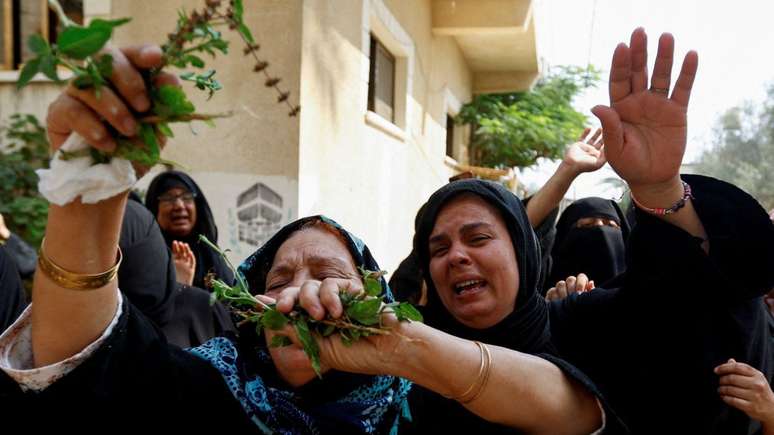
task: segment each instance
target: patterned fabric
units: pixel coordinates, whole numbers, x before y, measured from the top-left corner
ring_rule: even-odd
[[[410,420],[407,398],[411,385],[410,381],[390,376],[370,376],[331,372],[327,373],[324,379],[312,381],[313,386],[292,390],[278,379],[263,338],[243,332],[238,339],[219,337],[189,351],[210,362],[220,373],[250,419],[265,433],[292,434],[345,433],[362,433],[366,434],[385,433],[396,434],[401,418]],[[331,220],[320,215],[301,219],[286,226],[240,266],[237,272],[244,276],[253,293],[263,293],[266,274],[279,247],[292,234],[313,220],[321,220],[342,233],[356,264],[369,270],[380,270],[364,243]],[[394,301],[386,282],[382,279],[386,301]]]

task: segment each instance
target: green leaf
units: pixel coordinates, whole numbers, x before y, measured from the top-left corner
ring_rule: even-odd
[[[157,91],[154,99],[156,103],[153,109],[157,115],[165,117],[171,117],[185,115],[195,112],[195,106],[188,99],[183,89],[172,85],[162,85]]]
[[[160,123],[156,125],[158,129],[164,136],[171,138],[175,136],[172,130],[167,123]]]
[[[57,47],[61,53],[72,58],[81,60],[96,53],[105,46],[111,37],[113,29],[130,21],[129,17],[124,19],[108,20],[96,19],[90,22],[89,27],[75,26],[69,26],[57,37]]]
[[[283,347],[287,346],[292,345],[292,342],[290,338],[284,335],[275,335],[274,337],[273,335],[270,345],[270,347],[276,348],[279,347]]]
[[[111,37],[112,33],[111,28],[101,27],[87,27],[74,26],[68,27],[58,36],[57,45],[60,52],[69,57],[81,60],[100,51]]]
[[[197,56],[193,55],[187,55],[186,57],[186,61],[190,63],[193,66],[198,68],[202,68],[206,65],[205,64],[204,60],[203,60]]]
[[[39,72],[40,66],[40,58],[34,58],[27,62],[20,73],[17,83],[17,89],[20,89],[27,85],[34,76]]]
[[[139,136],[147,147],[147,151],[150,161],[144,163],[149,164],[155,164],[160,156],[160,145],[156,136],[154,127],[150,124],[140,124]]]
[[[275,309],[271,309],[264,312],[263,316],[261,317],[261,321],[262,325],[268,329],[273,330],[280,330],[288,324],[289,320],[285,315]]]
[[[254,39],[252,34],[249,28],[243,23],[241,23],[237,28],[239,32],[249,44],[254,44]]]
[[[399,321],[414,321],[423,322],[423,316],[414,306],[407,302],[403,302],[392,308],[395,314]]]
[[[42,73],[47,77],[52,80],[56,82],[61,82],[56,69],[57,63],[57,59],[53,55],[49,54],[40,57],[40,64],[39,68]]]
[[[32,34],[28,39],[28,46],[30,50],[34,53],[38,55],[50,54],[51,50],[49,45],[47,41],[39,34]]]
[[[112,63],[113,59],[111,55],[105,54],[100,57],[96,62],[96,66],[99,73],[104,77],[109,77],[112,73]]]
[[[380,317],[379,315],[382,302],[381,298],[376,298],[372,299],[368,299],[360,301],[354,301],[346,310],[346,314],[352,319],[364,325],[373,325],[379,323]]]
[[[320,363],[319,348],[310,331],[307,323],[305,317],[301,316],[297,320],[294,325],[295,330],[306,354],[310,359],[312,367],[319,378],[321,378],[321,370]]]
[[[131,21],[131,18],[120,18],[122,19],[107,20],[99,19],[95,19],[90,22],[90,27],[96,27],[113,29],[120,26],[125,24]]]
[[[382,292],[382,287],[379,279],[375,279],[371,277],[368,277],[364,279],[365,290],[367,295],[372,296],[379,296]]]

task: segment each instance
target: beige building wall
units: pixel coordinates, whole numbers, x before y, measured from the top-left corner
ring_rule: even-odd
[[[230,54],[220,55],[214,60],[204,55],[207,67],[217,69],[216,77],[224,86],[208,102],[206,94],[183,82],[199,112],[210,113],[234,112],[232,117],[217,120],[214,130],[202,123],[194,123],[192,129],[185,125],[172,126],[176,136],[169,141],[163,153],[163,158],[176,162],[200,184],[212,208],[220,232],[219,245],[231,250],[233,260],[237,263],[255,250],[275,230],[298,217],[299,117],[288,117],[288,106],[277,104],[277,94],[264,86],[265,77],[252,71],[254,61],[242,53],[243,43],[235,33],[223,28],[224,35],[230,42]],[[259,57],[270,62],[269,73],[282,78],[281,87],[291,92],[290,101],[298,103],[301,60],[302,0],[245,0],[245,20],[260,46]],[[111,17],[133,17],[132,22],[118,29],[114,38],[115,45],[133,44],[143,41],[163,44],[167,34],[174,30],[178,10],[202,9],[203,0],[179,0],[169,1],[143,0],[121,1],[112,0]],[[279,224],[260,229],[258,237],[239,238],[240,230],[238,195],[258,183],[263,184],[281,197],[282,218]],[[138,183],[143,190],[157,170]]]
[[[303,6],[303,34],[301,80],[302,115],[300,128],[299,197],[300,216],[321,213],[331,217],[362,238],[368,244],[383,269],[393,271],[410,250],[415,212],[434,190],[447,182],[453,171],[445,162],[446,112],[471,98],[471,75],[454,40],[450,37],[433,37],[430,0],[335,0],[307,0]],[[396,100],[405,99],[405,109],[396,111],[396,126],[367,111],[369,59],[369,35],[372,31],[397,58]],[[402,68],[405,72],[406,83],[400,84]]]
[[[260,57],[271,62],[270,73],[282,78],[281,86],[291,92],[291,101],[302,106],[300,117],[288,118],[286,106],[276,104],[276,94],[263,86],[264,78],[252,72],[252,61],[241,54],[242,43],[227,31],[233,52],[208,62],[225,88],[210,99],[184,82],[202,113],[234,111],[232,117],[218,121],[215,129],[202,125],[174,127],[175,137],[169,141],[162,157],[176,162],[195,177],[207,195],[220,230],[220,244],[232,250],[235,263],[242,260],[280,226],[302,215],[327,214],[364,239],[384,268],[392,272],[410,250],[414,217],[421,204],[454,173],[455,162],[446,157],[446,114],[454,114],[471,99],[476,75],[469,67],[471,52],[462,53],[457,30],[439,29],[432,12],[443,5],[436,0],[245,0],[245,18],[261,46]],[[121,0],[84,0],[85,16],[90,17],[133,17],[132,22],[118,29],[113,43],[119,45],[142,42],[162,43],[174,28],[178,9],[201,8],[203,0]],[[369,67],[369,37],[373,32],[396,58],[396,119],[392,123],[367,110]],[[0,73],[0,118],[6,112],[31,111],[44,119],[46,106],[59,90],[44,80],[16,94],[12,80]],[[243,237],[244,227],[238,217],[243,208],[239,195],[258,185],[269,193],[283,217],[276,225],[262,228],[259,236]],[[460,127],[455,134],[457,149],[462,151],[469,131]],[[146,189],[150,176],[140,181],[139,188]],[[466,164],[464,152],[458,156]]]

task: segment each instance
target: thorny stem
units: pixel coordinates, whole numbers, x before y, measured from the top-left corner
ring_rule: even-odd
[[[218,114],[204,114],[196,113],[188,115],[184,115],[171,117],[163,117],[155,115],[146,116],[138,120],[143,123],[154,124],[169,122],[187,122],[197,120],[210,120],[220,118],[224,118],[232,116],[233,112],[230,111]]]
[[[247,292],[249,288],[244,280],[243,276],[236,269],[222,250],[216,245],[211,242],[205,237],[200,234],[199,241],[204,243],[214,250],[226,261],[227,265],[236,277],[242,289]],[[255,301],[256,305],[260,306],[264,309],[272,309],[268,305],[251,295],[252,299]]]
[[[241,32],[237,32],[247,47],[249,47],[252,45],[250,43]],[[293,111],[297,110],[296,106],[293,106],[288,99],[283,100],[287,106]],[[255,52],[255,50],[251,50],[250,52],[257,63],[261,61]],[[276,83],[273,87],[279,95],[283,95],[284,93],[279,87]],[[268,73],[267,69],[263,69],[263,73],[266,78],[270,80],[271,76]]]

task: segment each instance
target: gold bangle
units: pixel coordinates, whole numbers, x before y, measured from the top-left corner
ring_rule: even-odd
[[[99,289],[105,286],[116,278],[118,270],[122,260],[122,253],[119,246],[118,248],[116,264],[106,271],[95,274],[82,274],[69,271],[55,264],[46,256],[43,248],[45,240],[44,238],[39,251],[38,262],[41,271],[50,279],[60,287],[72,290],[79,290],[83,291]]]
[[[484,373],[486,363],[487,359],[486,360],[485,353],[489,349],[485,350],[485,345],[478,341],[473,342],[478,346],[480,353],[481,357],[481,361],[478,373],[475,380],[471,384],[464,393],[456,396],[445,396],[446,398],[459,401],[462,403],[468,403],[463,401],[465,397],[469,395],[479,383],[481,378]]]
[[[486,355],[486,362],[483,375],[478,384],[478,388],[476,392],[469,398],[464,400],[460,400],[460,403],[466,404],[471,402],[477,399],[482,394],[485,389],[487,383],[491,373],[492,357],[489,349],[487,345],[482,343],[481,345],[483,350]]]

